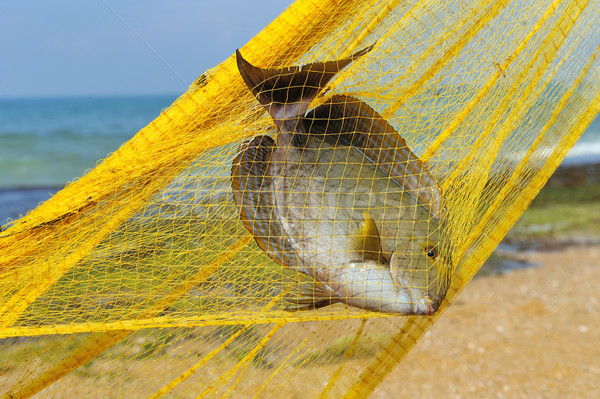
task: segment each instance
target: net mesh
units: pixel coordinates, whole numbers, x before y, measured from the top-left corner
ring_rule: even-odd
[[[339,72],[310,106],[325,106],[336,94],[360,100],[390,125],[425,166],[444,197],[444,213],[438,248],[451,259],[441,273],[452,277],[444,302],[433,316],[400,316],[339,303],[309,310],[290,309],[290,300],[315,287],[315,276],[278,262],[262,248],[244,223],[232,195],[232,167],[252,136],[278,137],[276,125],[242,80],[234,56],[202,75],[174,104],[96,167],[20,219],[6,224],[0,234],[0,394],[6,397],[269,397],[364,397],[371,393],[460,293],[547,180],[600,109],[600,2],[594,1],[371,1],[298,0],[240,50],[247,60],[264,69],[342,59],[374,43],[373,49]],[[382,252],[392,252],[399,241],[388,244],[382,230]],[[380,215],[370,203],[356,209],[370,209],[377,223]],[[335,219],[360,228],[361,215],[354,220]],[[402,264],[407,271],[418,261]],[[347,248],[330,248],[345,255]],[[431,212],[426,222],[438,221]]]

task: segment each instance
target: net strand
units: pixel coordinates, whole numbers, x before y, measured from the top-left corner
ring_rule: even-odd
[[[0,232],[0,396],[19,397],[189,397],[367,397],[382,383],[464,289],[599,111],[600,2],[596,0],[465,2],[298,0],[236,54],[205,73],[161,115],[94,168]],[[257,84],[275,83],[273,93],[253,92],[247,77],[258,76]],[[268,111],[280,106],[288,124],[279,123]],[[305,132],[287,117],[298,110]],[[382,292],[406,295],[389,300]],[[303,103],[303,94],[317,92],[314,96]],[[250,67],[238,63],[241,54]],[[291,100],[299,94],[301,107]]]
[[[444,142],[455,132],[458,127],[473,110],[475,107],[504,73],[521,52],[525,49],[527,45],[538,32],[542,26],[557,9],[561,2],[560,0],[555,0],[547,9],[546,11],[522,41],[515,51],[507,57],[497,70],[485,84],[472,101],[465,106],[463,110],[453,121],[435,140],[421,157],[426,164],[430,159],[439,149]]]

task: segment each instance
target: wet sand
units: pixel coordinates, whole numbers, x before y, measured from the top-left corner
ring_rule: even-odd
[[[540,266],[511,272],[503,275],[477,278],[470,283],[432,329],[392,372],[374,394],[372,398],[599,398],[600,383],[600,246],[573,246],[559,251],[525,253],[520,256]]]

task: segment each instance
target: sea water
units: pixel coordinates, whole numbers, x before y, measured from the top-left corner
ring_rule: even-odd
[[[69,181],[81,176],[86,170],[94,167],[97,162],[116,149],[154,119],[176,99],[176,95],[156,96],[104,97],[51,98],[35,99],[0,99],[0,225],[4,224],[7,218],[17,218],[61,188]],[[565,161],[569,163],[600,162],[600,118],[596,118],[578,143],[574,147]]]
[[[0,188],[52,186],[63,186],[68,181],[80,176],[88,169],[94,167],[97,161],[114,151],[138,131],[158,116],[161,111],[173,102],[176,96],[139,96],[137,97],[97,97],[0,100]]]
[[[177,95],[157,95],[151,96],[87,97],[20,99],[0,99],[0,225],[6,224],[7,218],[14,219],[47,198],[67,183],[82,175],[148,124],[176,99]]]

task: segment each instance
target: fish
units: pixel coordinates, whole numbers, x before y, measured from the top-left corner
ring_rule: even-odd
[[[442,193],[425,165],[410,149],[395,129],[364,101],[349,95],[335,94],[311,110],[310,104],[328,90],[328,84],[342,69],[371,51],[372,45],[345,58],[282,68],[262,68],[252,65],[236,50],[236,59],[239,72],[246,86],[271,117],[277,130],[276,135],[258,135],[241,144],[231,168],[233,198],[241,220],[260,248],[277,263],[313,278],[314,283],[295,298],[288,298],[288,311],[316,309],[340,303],[370,311],[406,315],[432,315],[437,311],[446,294],[450,282],[452,266],[451,251],[442,243],[445,209]]]

